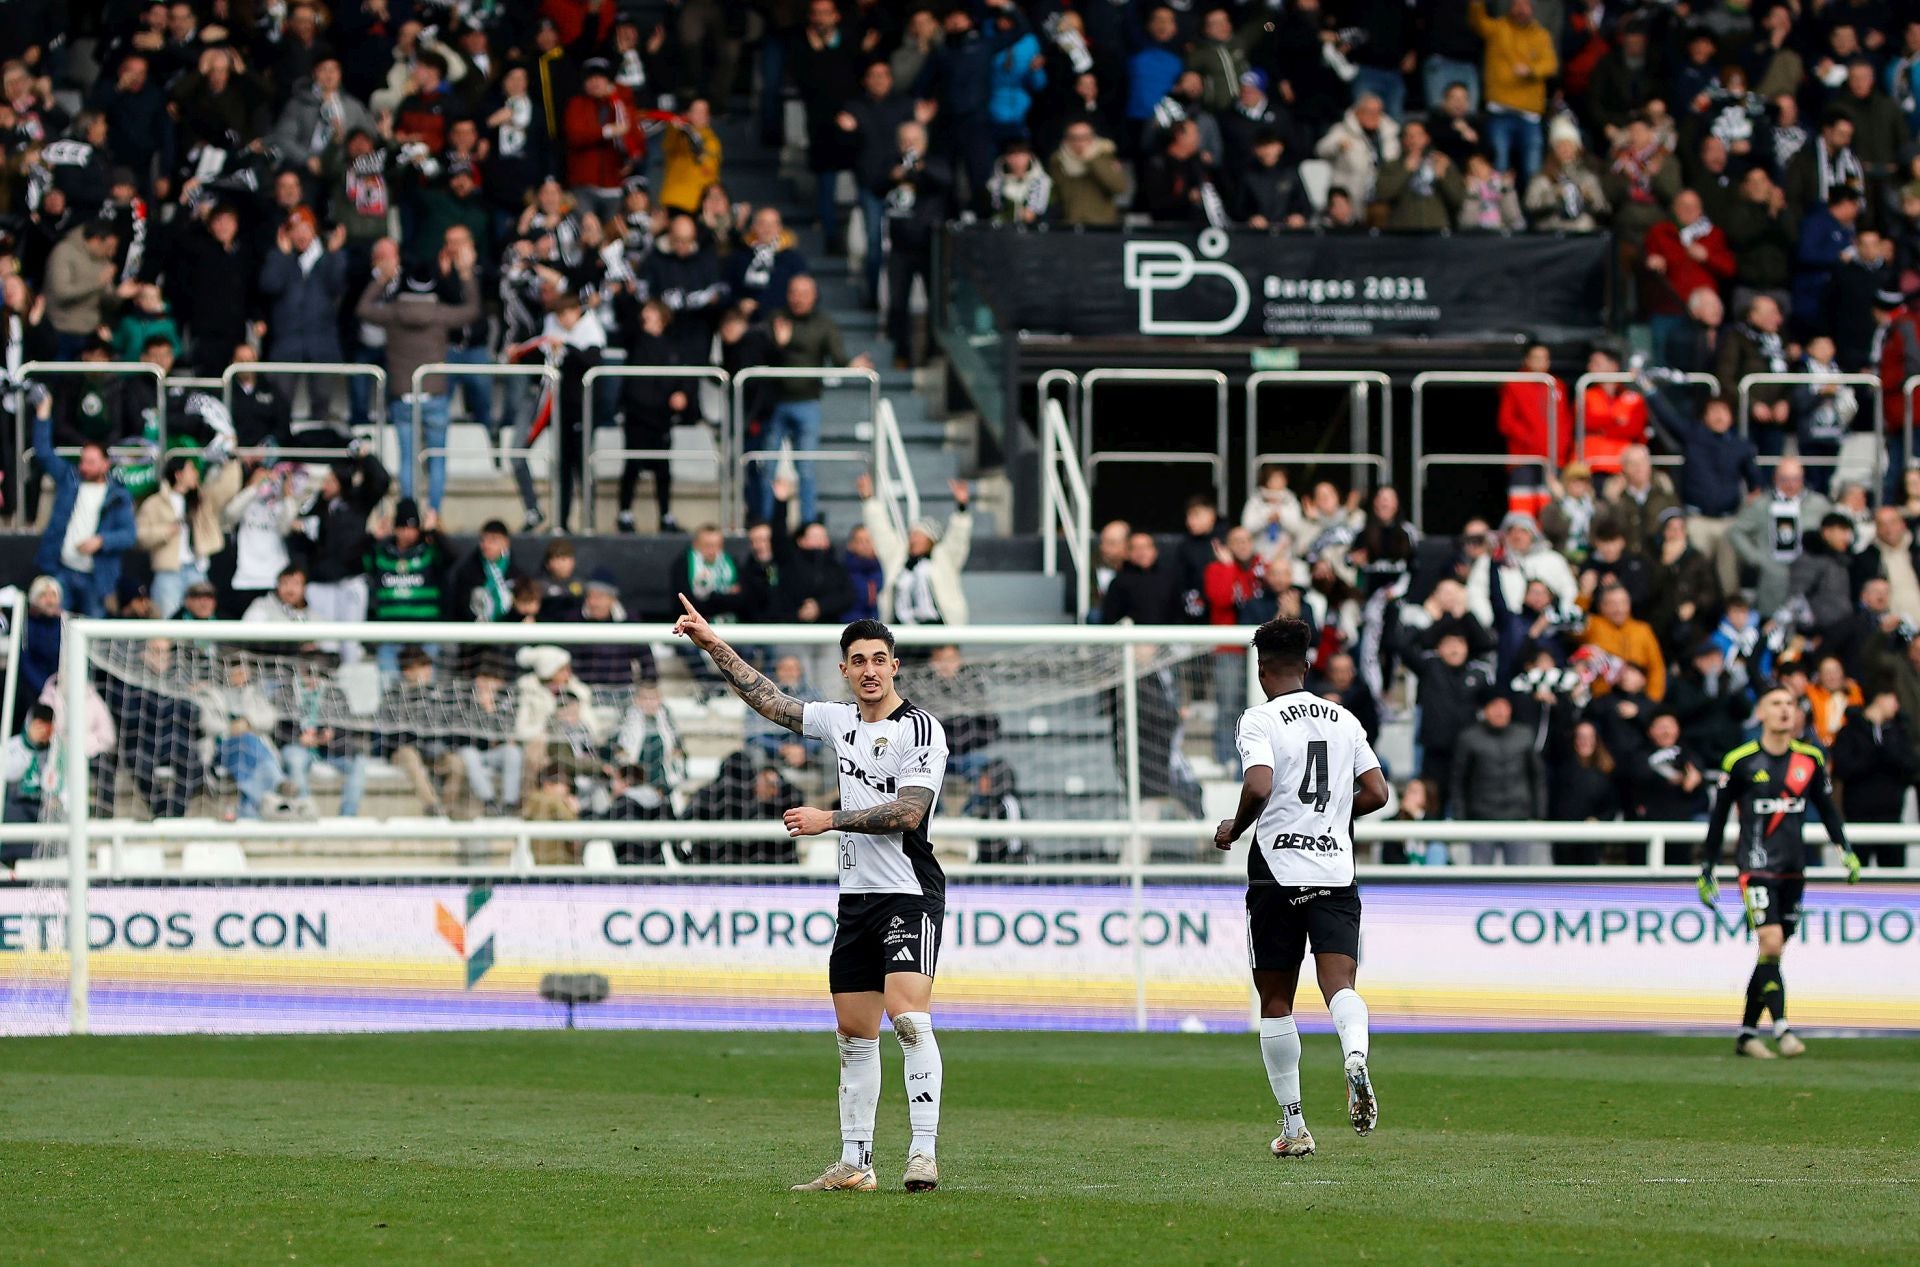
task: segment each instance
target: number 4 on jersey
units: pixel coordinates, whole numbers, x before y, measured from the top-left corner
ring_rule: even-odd
[[[1329,775],[1329,744],[1323,740],[1313,740],[1307,744],[1307,757],[1302,781],[1298,791],[1298,798],[1304,803],[1310,804],[1316,813],[1324,813],[1332,797],[1332,791]]]

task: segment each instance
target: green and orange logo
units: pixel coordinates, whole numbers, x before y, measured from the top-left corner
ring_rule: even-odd
[[[435,902],[435,925],[437,933],[464,960],[466,968],[466,988],[470,989],[492,968],[494,961],[494,939],[490,935],[476,946],[469,947],[469,935],[473,919],[491,898],[492,890],[487,886],[474,886],[467,892],[464,922],[439,902]]]

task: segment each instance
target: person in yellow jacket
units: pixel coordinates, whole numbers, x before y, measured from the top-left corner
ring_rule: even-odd
[[[683,122],[669,123],[662,138],[664,174],[659,203],[668,210],[697,214],[706,189],[719,181],[722,163],[722,143],[712,127],[710,102],[696,97],[686,108]]]
[[[1649,624],[1633,617],[1630,597],[1624,586],[1604,585],[1597,593],[1582,640],[1584,645],[1592,645],[1642,669],[1647,677],[1646,696],[1657,702],[1664,698],[1666,681],[1665,659],[1657,637]],[[1595,683],[1594,694],[1606,693],[1605,683]]]
[[[1551,33],[1535,19],[1533,0],[1512,0],[1502,17],[1490,18],[1484,0],[1476,0],[1469,7],[1469,19],[1484,43],[1483,75],[1489,137],[1496,169],[1513,172],[1521,186],[1541,166],[1544,148],[1542,124],[1547,102],[1547,82],[1559,72],[1558,60]]]

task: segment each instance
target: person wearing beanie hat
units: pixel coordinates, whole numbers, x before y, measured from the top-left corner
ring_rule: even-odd
[[[917,520],[903,540],[875,495],[872,477],[863,473],[855,484],[862,501],[863,522],[870,535],[887,579],[881,596],[881,619],[895,625],[932,624],[958,625],[968,623],[968,607],[960,578],[971,547],[970,489],[966,481],[948,481],[956,509],[944,528],[934,520]]]
[[[376,527],[365,559],[369,591],[369,619],[378,622],[432,622],[444,618],[448,553],[437,531],[437,517],[431,510],[424,513],[412,498],[402,497],[389,520]],[[380,643],[375,654],[382,671],[391,676],[399,671],[400,643]]]
[[[427,451],[427,508],[437,512],[444,498],[449,397],[447,379],[438,375],[423,380],[416,395],[414,372],[423,365],[447,360],[450,332],[478,320],[481,312],[476,275],[477,253],[469,241],[461,252],[449,256],[442,268],[417,262],[401,281],[396,258],[381,257],[355,311],[359,320],[387,331],[387,371],[388,415],[396,427],[400,459],[399,486],[402,497],[415,496],[416,444]],[[449,301],[440,293],[443,279],[458,282],[458,300]]]
[[[1579,588],[1565,557],[1548,547],[1537,523],[1530,515],[1512,511],[1501,520],[1497,549],[1479,554],[1469,570],[1466,582],[1469,610],[1485,629],[1496,626],[1491,589],[1497,577],[1505,612],[1521,611],[1528,585],[1536,580],[1547,587],[1557,610],[1574,606]]]
[[[1539,820],[1547,818],[1547,783],[1543,761],[1528,730],[1514,725],[1513,692],[1502,684],[1483,696],[1480,720],[1457,736],[1449,772],[1449,814],[1459,818],[1505,822]],[[1475,865],[1491,865],[1497,857],[1508,865],[1548,862],[1544,846],[1530,843],[1473,841],[1471,849]]]
[[[592,690],[573,673],[573,656],[563,648],[551,645],[524,646],[516,655],[516,663],[525,671],[516,684],[515,740],[525,747],[527,766],[538,769],[546,764],[549,746],[556,738],[554,721],[563,708],[578,709],[579,724],[587,728],[598,742],[600,722],[593,704]]]

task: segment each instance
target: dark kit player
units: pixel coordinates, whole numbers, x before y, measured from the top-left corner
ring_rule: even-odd
[[[892,632],[878,620],[855,621],[842,633],[840,668],[855,702],[800,702],[782,692],[727,645],[681,594],[685,612],[673,629],[711,656],[715,666],[745,702],[765,719],[832,747],[839,767],[840,811],[802,807],[786,811],[785,826],[794,838],[839,831],[840,903],[829,977],[838,1030],[843,1158],[796,1191],[873,1190],[872,1141],[881,1080],[878,1035],[883,1012],[890,1017],[903,1053],[912,1137],[903,1183],[909,1192],[932,1190],[939,1183],[935,1151],[944,1070],[929,1011],[944,916],[944,875],[932,852],[926,829],[945,773],[949,750],[939,721],[901,698],[894,687],[898,664]]]
[[[1265,702],[1247,710],[1239,723],[1238,748],[1245,776],[1238,812],[1218,826],[1213,843],[1225,850],[1252,825],[1247,899],[1251,964],[1261,1008],[1261,1051],[1281,1111],[1282,1134],[1270,1144],[1276,1158],[1312,1156],[1315,1146],[1302,1114],[1299,1067],[1301,1044],[1292,1012],[1300,967],[1310,939],[1319,983],[1343,1047],[1351,1124],[1363,1136],[1377,1124],[1377,1101],[1368,1070],[1368,1011],[1355,989],[1361,907],[1355,881],[1351,822],[1387,804],[1387,784],[1360,722],[1343,707],[1306,691],[1311,630],[1303,620],[1277,619],[1260,626],[1253,639]]]
[[[1794,739],[1802,717],[1793,694],[1778,686],[1763,694],[1757,706],[1762,728],[1761,738],[1727,752],[1722,768],[1722,786],[1712,808],[1704,843],[1706,855],[1698,884],[1701,901],[1711,908],[1719,895],[1714,870],[1720,856],[1725,824],[1737,805],[1741,822],[1734,853],[1744,905],[1758,944],[1758,958],[1747,987],[1742,1025],[1736,1044],[1736,1054],[1772,1060],[1774,1053],[1759,1037],[1758,1026],[1763,1010],[1772,1012],[1779,1056],[1802,1055],[1806,1046],[1789,1028],[1781,963],[1784,947],[1799,923],[1805,884],[1803,834],[1807,804],[1812,803],[1831,840],[1842,848],[1848,883],[1858,883],[1861,862],[1844,837],[1844,825],[1833,799],[1824,757],[1818,748]]]

